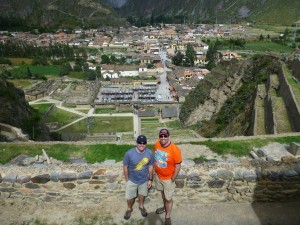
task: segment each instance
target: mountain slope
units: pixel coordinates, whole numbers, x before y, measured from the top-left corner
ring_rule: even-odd
[[[269,55],[256,55],[244,61],[238,61],[224,62],[220,64],[215,68],[205,77],[204,82],[199,82],[195,89],[192,90],[186,98],[181,108],[179,118],[181,122],[184,126],[189,126],[194,125],[197,129],[198,133],[206,137],[213,137],[217,136],[222,137],[248,135],[251,126],[253,122],[250,118],[253,112],[254,102],[256,95],[257,85],[265,83],[269,75],[278,73],[280,67],[279,58]]]
[[[21,128],[25,133],[29,134],[30,140],[46,141],[50,141],[51,139],[49,130],[44,123],[40,122],[40,118],[37,114],[36,110],[29,106],[25,99],[25,95],[23,91],[17,88],[11,83],[0,77],[0,102],[1,106],[0,111],[0,123],[8,124],[15,127]]]
[[[151,17],[152,13],[156,16],[172,17],[181,15],[185,17],[185,21],[200,22],[216,22],[220,23],[233,22],[237,22],[242,20],[246,20],[256,22],[263,22],[273,24],[290,24],[300,19],[300,1],[290,0],[280,1],[282,0],[163,0],[165,1],[155,0],[144,1],[138,0],[127,0],[129,1],[120,8],[120,13],[124,16],[129,16],[127,15],[136,16]]]
[[[29,0],[0,0],[0,10],[2,18],[1,27],[5,24],[3,20],[10,18],[14,18],[22,22],[26,26],[33,28],[41,28],[39,27],[47,28],[51,27],[56,28],[79,28],[98,27],[102,25],[115,25],[121,22],[115,11],[101,0]]]

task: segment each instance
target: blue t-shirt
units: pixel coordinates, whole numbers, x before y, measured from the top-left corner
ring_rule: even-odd
[[[125,155],[123,161],[123,165],[128,167],[128,179],[134,183],[137,184],[142,184],[146,182],[149,178],[148,173],[149,175],[149,169],[148,171],[149,165],[154,165],[154,159],[153,154],[151,150],[146,148],[144,152],[142,153],[137,152],[137,148],[133,148],[129,150],[128,150]]]

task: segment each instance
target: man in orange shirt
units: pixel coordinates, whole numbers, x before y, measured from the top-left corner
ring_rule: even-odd
[[[167,129],[161,129],[159,133],[159,141],[156,142],[154,146],[154,155],[155,161],[154,165],[155,173],[156,189],[161,191],[162,197],[164,203],[163,207],[156,209],[156,214],[161,214],[165,212],[165,225],[171,225],[171,221],[170,216],[173,204],[172,196],[173,196],[176,187],[175,180],[181,168],[181,164],[182,160],[181,153],[180,149],[173,143],[171,142],[169,136],[171,135]]]

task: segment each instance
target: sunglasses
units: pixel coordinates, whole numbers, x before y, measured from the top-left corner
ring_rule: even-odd
[[[168,138],[168,136],[166,135],[160,135],[159,138]]]
[[[140,142],[136,142],[141,145],[146,145],[148,143]]]

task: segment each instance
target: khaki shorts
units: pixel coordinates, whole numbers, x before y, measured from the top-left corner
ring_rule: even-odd
[[[173,195],[174,194],[176,185],[175,182],[172,182],[171,179],[167,180],[160,180],[158,176],[155,173],[155,185],[157,190],[159,191],[163,191],[164,195],[166,200],[171,200]]]
[[[126,183],[126,185],[125,198],[129,200],[137,197],[137,194],[144,196],[146,196],[148,195],[148,191],[147,182],[144,183],[139,185],[132,182],[133,181],[128,180]]]

